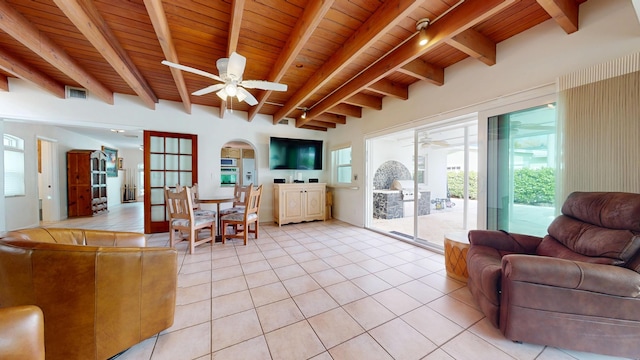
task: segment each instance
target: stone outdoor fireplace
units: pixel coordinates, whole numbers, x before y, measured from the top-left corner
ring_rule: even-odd
[[[405,165],[395,160],[391,160],[382,164],[376,171],[374,176],[373,205],[374,218],[379,219],[392,219],[413,216],[414,210],[414,201],[418,200],[418,215],[426,215],[430,213],[430,192],[419,188],[418,195],[414,195],[414,185],[410,172]]]

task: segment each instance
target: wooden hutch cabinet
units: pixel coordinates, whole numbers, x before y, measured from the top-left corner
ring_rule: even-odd
[[[68,186],[67,190],[68,202],[68,217],[87,216],[92,216],[108,212],[107,201],[107,178],[106,165],[107,157],[105,153],[99,150],[72,150],[67,153],[67,178]]]
[[[322,183],[293,183],[289,184],[274,184],[273,208],[274,220],[279,226],[290,223],[293,223],[318,220],[325,220],[325,208],[326,184]]]

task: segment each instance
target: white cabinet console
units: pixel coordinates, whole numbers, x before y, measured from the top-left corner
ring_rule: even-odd
[[[290,183],[288,184],[274,184],[273,208],[274,220],[279,226],[284,224],[325,219],[326,184],[322,183]]]

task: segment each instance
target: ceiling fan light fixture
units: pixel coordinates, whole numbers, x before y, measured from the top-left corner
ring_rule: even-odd
[[[227,91],[226,93],[225,88],[224,88],[217,92],[216,91],[216,95],[224,101],[226,101],[226,100],[228,96]]]
[[[236,96],[238,92],[237,89],[236,85],[233,83],[227,83],[224,89],[228,96]]]
[[[421,46],[425,46],[429,41],[429,39],[426,32],[426,28],[428,27],[430,21],[427,17],[422,19],[418,20],[416,24],[416,30],[419,31],[418,38],[419,36],[419,45]]]

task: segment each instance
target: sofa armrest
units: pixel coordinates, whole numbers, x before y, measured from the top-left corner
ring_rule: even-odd
[[[550,257],[532,255],[512,254],[502,257],[502,267],[503,277],[507,278],[512,281],[526,282],[544,285],[599,293],[616,296],[636,298],[640,297],[640,274],[632,270],[623,267],[574,261]]]
[[[0,235],[0,238],[8,241],[13,240],[26,240],[38,242],[78,245],[101,246],[120,247],[146,247],[146,239],[144,234],[135,232],[126,232],[103,230],[96,230],[72,228],[44,228],[38,227],[11,231]]]
[[[534,254],[535,250],[542,240],[542,238],[534,236],[512,233],[508,233],[503,231],[493,230],[471,230],[468,235],[470,244],[490,247],[503,252],[515,253]]]
[[[131,247],[146,247],[146,239],[144,234],[135,232],[107,231],[105,230],[84,230],[84,234],[86,242],[86,245],[95,246]]]
[[[4,308],[0,308],[0,350],[0,358],[7,360],[18,359],[45,360],[44,327],[43,313],[37,306],[29,305]]]

